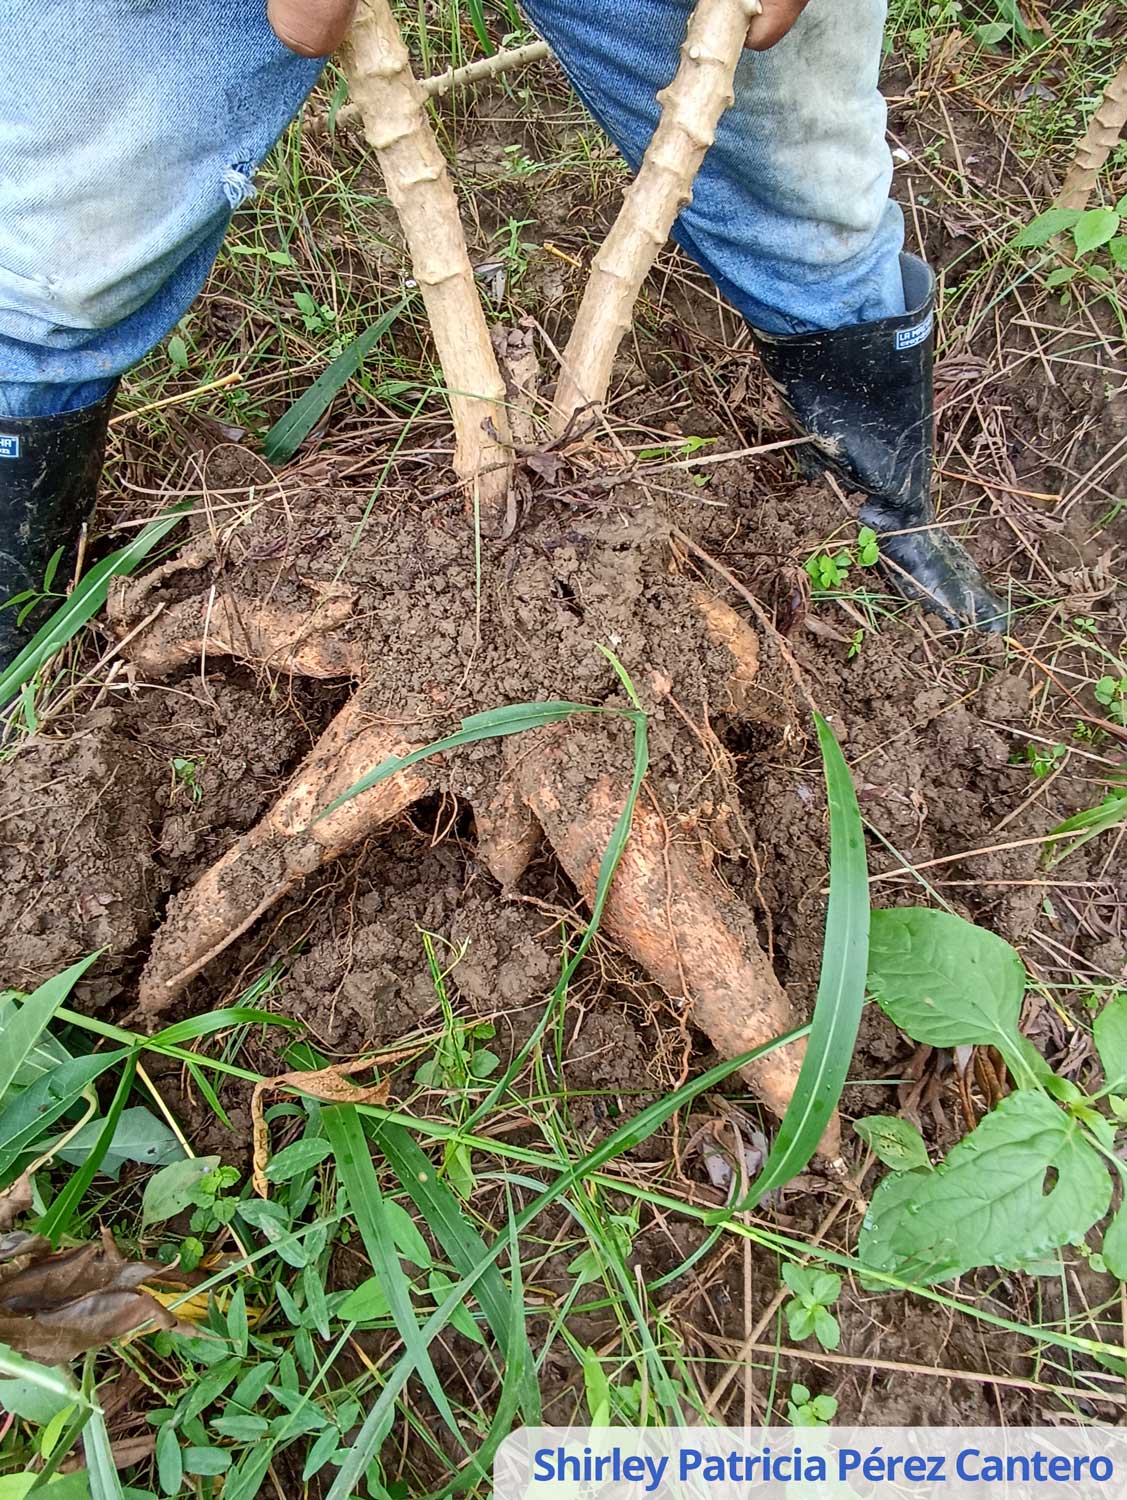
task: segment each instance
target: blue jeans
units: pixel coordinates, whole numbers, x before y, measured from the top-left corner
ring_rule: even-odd
[[[32,416],[75,409],[96,400],[170,331],[199,293],[235,208],[253,193],[253,174],[318,78],[321,64],[291,55],[272,35],[260,0],[5,0],[0,28],[0,416]],[[898,257],[904,233],[899,209],[888,201],[891,165],[877,80],[886,0],[812,0],[791,33],[769,53],[743,56],[734,107],[728,112],[674,233],[679,243],[753,325],[775,333],[839,327],[904,311]],[[530,18],[555,52],[587,106],[635,168],[657,120],[655,93],[671,79],[693,0],[527,0]]]

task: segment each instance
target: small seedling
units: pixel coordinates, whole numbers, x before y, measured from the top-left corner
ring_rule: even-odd
[[[636,1212],[622,1215],[607,1213],[602,1228],[607,1238],[602,1242],[594,1237],[591,1244],[569,1263],[568,1272],[576,1278],[577,1285],[581,1286],[599,1279],[609,1268],[609,1263],[612,1258],[625,1262],[631,1254],[634,1241],[638,1233],[639,1222]]]
[[[1059,768],[1068,753],[1068,747],[1059,743],[1048,747],[1030,744],[1026,745],[1023,758],[1030,768],[1034,777],[1038,779],[1045,779]]]
[[[239,1199],[227,1191],[239,1183],[240,1174],[237,1168],[220,1165],[200,1177],[192,1186],[188,1200],[194,1209],[190,1221],[190,1229],[194,1235],[209,1234],[221,1227],[229,1226],[239,1208]]]
[[[184,757],[174,757],[171,762],[173,779],[173,795],[182,788],[188,795],[197,806],[203,799],[203,790],[200,779],[205,763],[202,759],[198,760]]]
[[[667,460],[674,458],[689,458],[716,442],[716,438],[706,438],[690,434],[684,438],[666,445],[654,446],[638,450],[637,459],[642,462]]]
[[[519,283],[526,271],[531,258],[540,248],[539,243],[523,240],[521,232],[536,220],[509,218],[503,227],[495,234],[494,239],[500,241],[500,255],[507,268],[509,281],[514,286]]]
[[[1118,676],[1108,674],[1099,679],[1094,687],[1095,696],[1098,702],[1107,712],[1107,717],[1117,723],[1127,726],[1127,674]]]
[[[1069,304],[1070,294],[1067,289],[1079,280],[1085,279],[1106,289],[1113,283],[1116,273],[1127,269],[1127,235],[1120,233],[1127,210],[1127,197],[1123,197],[1113,208],[1102,206],[1085,209],[1053,207],[1040,214],[1013,239],[1016,249],[1040,249],[1056,257],[1057,263],[1044,279],[1048,289],[1062,290],[1065,305]],[[1071,237],[1061,244],[1064,235]]]
[[[839,1275],[789,1263],[783,1266],[782,1274],[784,1282],[794,1295],[785,1305],[784,1310],[790,1336],[794,1342],[801,1342],[813,1335],[827,1352],[836,1349],[840,1342],[840,1328],[837,1320],[829,1310],[840,1295],[843,1280]]]
[[[842,548],[835,552],[819,551],[812,555],[805,564],[806,571],[817,590],[829,593],[837,592],[846,584],[850,567],[872,568],[880,560],[879,540],[875,531],[868,526],[860,528],[855,547],[851,549]]]
[[[318,304],[309,293],[300,290],[293,293],[294,304],[301,315],[306,333],[315,334],[326,332],[335,326],[336,315],[332,308],[324,304]]]
[[[15,608],[17,612],[17,625],[22,626],[27,618],[41,605],[49,601],[62,599],[65,595],[52,589],[64,552],[61,546],[52,555],[45,570],[41,588],[23,590],[5,599],[0,605],[0,610]]]
[[[791,1386],[790,1394],[787,1404],[787,1420],[793,1427],[827,1427],[837,1413],[838,1403],[835,1397],[827,1395],[813,1395],[805,1385],[796,1383]]]

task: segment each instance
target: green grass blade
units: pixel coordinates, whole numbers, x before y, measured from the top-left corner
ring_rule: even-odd
[[[47,980],[21,1003],[13,1016],[3,1028],[0,1052],[0,1101],[4,1098],[14,1079],[78,980],[100,955],[101,949]]]
[[[520,1272],[520,1249],[514,1221],[510,1210],[508,1244],[512,1283],[509,1301],[509,1320],[505,1346],[517,1352],[507,1365],[489,1430],[482,1444],[474,1453],[470,1465],[434,1495],[431,1500],[446,1500],[483,1480],[491,1494],[489,1482],[493,1459],[501,1444],[513,1429],[518,1412],[522,1409],[521,1391],[530,1384],[536,1390],[536,1369],[525,1331],[524,1290]]]
[[[665,1098],[657,1101],[620,1127],[592,1151],[560,1173],[552,1183],[528,1205],[514,1221],[513,1232],[518,1235],[539,1213],[610,1159],[640,1144],[674,1114],[701,1094],[727,1080],[736,1070],[807,1033],[806,1027],[740,1057],[717,1065]],[[350,1500],[382,1444],[394,1417],[394,1405],[415,1366],[410,1351],[395,1364],[351,1446],[325,1500]],[[455,1310],[510,1243],[510,1238],[499,1240],[461,1281],[457,1283],[419,1331],[424,1347],[443,1330]],[[377,1119],[385,1118],[377,1107],[356,1106],[357,1111]]]
[[[191,1017],[167,1026],[148,1039],[146,1045],[156,1049],[168,1046],[175,1046],[242,1025],[271,1025],[300,1030],[301,1023],[284,1015],[236,1006]]]
[[[487,1248],[453,1195],[437,1175],[432,1163],[411,1135],[399,1125],[381,1121],[370,1131],[424,1220],[436,1236],[448,1260],[461,1276],[469,1274],[487,1255]],[[523,1317],[513,1333],[510,1300],[501,1272],[492,1263],[477,1281],[476,1294],[489,1326],[506,1361],[506,1385],[514,1379],[514,1371],[520,1372],[519,1405],[526,1426],[537,1426],[540,1422],[540,1399]]]
[[[48,1238],[56,1245],[62,1234],[66,1232],[101,1164],[112,1141],[135,1078],[137,1059],[135,1054],[129,1055],[97,1141],[86,1161],[73,1174],[37,1224],[37,1232]]]
[[[417,749],[404,756],[390,756],[335,799],[318,816],[318,820],[328,815],[345,803],[399,771],[448,751],[487,739],[500,738],[561,722],[577,713],[604,712],[592,706],[562,701],[547,701],[542,703],[523,703],[486,711],[463,719],[458,730],[443,739]]]
[[[83,1444],[89,1473],[91,1500],[124,1500],[122,1485],[113,1456],[112,1447],[103,1412],[100,1407],[95,1407],[90,1413],[83,1435]],[[46,1488],[43,1495],[49,1495],[52,1489]]]
[[[178,523],[191,502],[184,501],[168,509],[142,529],[134,540],[97,563],[79,582],[72,593],[41,627],[15,660],[0,676],[0,709],[19,695],[43,665],[61,649],[104,605],[112,578],[130,575]]]
[[[829,809],[830,851],[830,888],[820,977],[809,1042],[796,1089],[763,1170],[749,1192],[748,1202],[759,1202],[765,1193],[795,1177],[810,1161],[839,1100],[851,1060],[864,1001],[868,958],[870,907],[864,834],[854,786],[842,752],[827,722],[819,715],[814,715],[823,760]]]
[[[406,297],[399,301],[343,351],[271,427],[264,438],[264,454],[269,462],[276,464],[288,461],[313,429],[336,395],[357,372],[364,359],[389,330],[408,306],[412,298]]]
[[[472,26],[478,41],[486,55],[491,56],[497,51],[489,34],[485,18],[482,0],[467,0],[467,6]]]
[[[342,1187],[358,1227],[373,1271],[380,1281],[405,1349],[432,1400],[455,1439],[464,1446],[462,1435],[429,1354],[430,1338],[424,1340],[411,1302],[410,1289],[400,1261],[363,1126],[354,1106],[338,1105],[322,1111],[321,1120],[334,1157]]]
[[[130,1053],[125,1050],[114,1050],[68,1060],[21,1091],[0,1111],[0,1184],[21,1155],[31,1150],[45,1137],[50,1127],[84,1095],[92,1097],[91,1086],[101,1075],[123,1061]]]
[[[1102,802],[1067,818],[1054,828],[1049,836],[1056,841],[1074,833],[1078,836],[1063,847],[1046,847],[1047,862],[1051,868],[1061,863],[1097,836],[1127,821],[1127,785],[1113,785]]]

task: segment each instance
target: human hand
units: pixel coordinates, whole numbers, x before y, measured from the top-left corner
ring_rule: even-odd
[[[764,51],[775,45],[791,28],[807,4],[807,0],[760,0],[762,13],[750,23],[745,46],[753,50]]]
[[[358,0],[267,0],[267,13],[270,24],[278,38],[291,50],[299,55],[312,58],[327,56],[336,50],[348,33]]]

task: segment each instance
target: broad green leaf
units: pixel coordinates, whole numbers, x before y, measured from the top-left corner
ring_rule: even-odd
[[[926,1146],[918,1129],[907,1121],[898,1117],[876,1116],[855,1121],[854,1129],[882,1163],[897,1172],[930,1167],[930,1162]]]
[[[813,1334],[815,1326],[815,1314],[817,1309],[797,1301],[792,1301],[787,1305],[786,1312],[789,1336],[795,1342],[801,1342]]]
[[[32,1422],[39,1426],[44,1426],[60,1413],[71,1409],[75,1403],[75,1394],[45,1389],[42,1385],[25,1379],[0,1379],[0,1411],[11,1412],[19,1419]]]
[[[306,1137],[295,1141],[272,1157],[267,1166],[265,1175],[270,1182],[286,1182],[311,1170],[322,1162],[330,1153],[331,1148],[326,1140]]]
[[[820,1305],[814,1309],[813,1315],[815,1335],[823,1348],[829,1351],[835,1350],[840,1342],[840,1327],[836,1318],[826,1310],[824,1306]]]
[[[783,1265],[781,1274],[785,1285],[798,1297],[813,1301],[812,1279],[813,1273],[807,1268],[796,1263],[787,1262]]]
[[[200,1180],[218,1167],[222,1159],[217,1155],[202,1157],[182,1158],[165,1166],[151,1176],[146,1184],[142,1199],[141,1213],[142,1227],[167,1221],[193,1204],[193,1192]]]
[[[453,1311],[450,1318],[450,1326],[473,1342],[485,1346],[485,1339],[482,1332],[469,1308],[461,1302]],[[428,1288],[436,1303],[441,1303],[452,1287],[456,1285],[455,1281],[440,1271],[432,1271],[428,1278]]]
[[[227,1312],[227,1333],[235,1352],[243,1358],[247,1357],[249,1332],[244,1286],[240,1283],[236,1288],[231,1297]]]
[[[978,1045],[997,1047],[1017,1076],[1030,1081],[1030,1066],[1022,1047],[1017,1024],[1027,982],[1025,967],[1015,950],[1000,937],[950,913],[919,908],[874,911],[871,929],[868,984],[874,998],[891,1020],[913,1040],[939,1047]]]
[[[1017,248],[1040,248],[1047,244],[1052,238],[1073,228],[1080,218],[1080,211],[1074,209],[1052,208],[1038,216],[1015,236],[1013,243]]]
[[[167,1496],[175,1496],[180,1493],[183,1477],[183,1461],[178,1435],[175,1428],[171,1422],[166,1422],[159,1430],[156,1443],[156,1460],[158,1481],[162,1492]]]
[[[96,1099],[90,1087],[97,1078],[120,1062],[127,1054],[121,1049],[75,1059],[42,1076],[29,1087],[12,1096],[0,1111],[0,1176],[5,1175],[21,1154],[35,1149],[58,1119],[84,1095],[94,1104]]]
[[[3,1030],[3,1045],[0,1049],[0,1101],[4,1098],[17,1075],[32,1055],[55,1014],[69,995],[75,984],[101,954],[94,953],[44,982],[12,1012],[6,1012]]]
[[[307,1454],[302,1474],[302,1482],[308,1482],[334,1455],[341,1443],[341,1434],[334,1426],[325,1429],[315,1441]]]
[[[390,1304],[378,1278],[374,1276],[367,1278],[348,1294],[337,1310],[337,1316],[346,1321],[364,1323],[381,1320],[389,1316]]]
[[[1121,269],[1127,269],[1127,236],[1119,236],[1110,241],[1108,247],[1109,255],[1116,266]]]
[[[810,1036],[795,1090],[763,1170],[749,1190],[748,1202],[759,1202],[767,1192],[794,1178],[810,1162],[835,1111],[848,1073],[864,1003],[870,915],[868,879],[863,828],[853,782],[843,754],[826,720],[815,714],[815,723],[823,762],[829,811],[830,885],[820,976]]]
[[[952,1150],[946,1161],[930,1171],[893,1174],[878,1185],[863,1225],[857,1252],[865,1265],[927,1286],[981,1266],[1011,1268],[1078,1240],[1106,1213],[1112,1189],[1103,1160],[1084,1139],[1080,1124],[1038,1091],[1012,1093]]]
[[[33,1472],[19,1474],[11,1474],[0,1476],[0,1500],[24,1500],[36,1484],[39,1476]]]
[[[431,1266],[433,1257],[409,1212],[400,1204],[389,1199],[384,1201],[388,1220],[395,1245],[400,1254],[422,1270]]]
[[[840,1295],[842,1284],[842,1279],[838,1274],[829,1272],[819,1271],[814,1274],[811,1284],[811,1293],[814,1301],[825,1307],[831,1306]]]
[[[1113,209],[1098,207],[1084,212],[1074,227],[1073,233],[1077,251],[1081,255],[1087,254],[1107,243],[1115,237],[1120,227],[1120,217]]]
[[[123,1165],[129,1163],[153,1166],[166,1165],[182,1157],[183,1149],[170,1127],[142,1105],[123,1109],[98,1170],[116,1180]],[[101,1119],[89,1120],[56,1154],[59,1159],[73,1165],[79,1165],[86,1161],[97,1144],[104,1124]]]
[[[190,1446],[184,1451],[183,1458],[185,1472],[199,1476],[215,1476],[225,1473],[230,1466],[232,1456],[228,1450],[210,1446]]]
[[[13,1077],[11,1091],[27,1088],[45,1074],[51,1072],[72,1060],[72,1056],[62,1044],[49,1030],[44,1030]],[[8,1027],[16,1016],[24,995],[9,991],[0,995],[0,1037],[6,1036]]]
[[[398,319],[411,301],[408,296],[397,303],[343,351],[267,432],[264,441],[264,452],[269,463],[280,464],[291,458],[327,409],[338,392],[358,371],[364,359]]]
[[[1115,994],[1097,1016],[1093,1024],[1094,1039],[1104,1073],[1105,1085],[1109,1092],[1121,1094],[1127,1089],[1127,991]]]
[[[1121,1281],[1127,1282],[1127,1201],[1125,1201],[1105,1229],[1101,1251],[1107,1269]]]
[[[580,1355],[590,1427],[610,1426],[611,1414],[611,1387],[601,1359],[594,1349],[585,1346]]]
[[[1010,23],[998,21],[975,26],[974,31],[977,40],[984,45],[992,46],[997,44],[1010,34],[1012,28]]]

